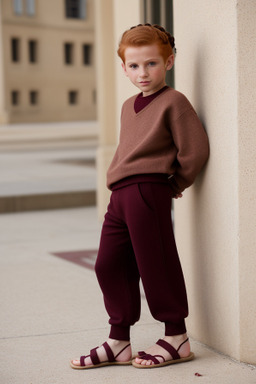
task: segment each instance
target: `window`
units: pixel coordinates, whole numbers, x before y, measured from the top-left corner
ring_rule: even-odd
[[[11,60],[14,62],[19,62],[20,60],[20,39],[16,38],[12,38],[11,41]]]
[[[83,46],[83,61],[84,65],[90,65],[91,63],[91,47],[92,49],[91,45],[85,44]]]
[[[66,16],[67,18],[84,19],[86,18],[86,9],[87,7],[86,0],[65,0],[66,12]]]
[[[29,40],[28,42],[28,46],[29,62],[32,63],[36,63],[37,61],[37,47],[38,45],[36,40]]]
[[[23,3],[25,3],[26,14],[30,16],[34,16],[35,14],[35,0],[13,0],[13,8],[15,13],[20,15],[23,14]]]
[[[69,91],[69,103],[70,105],[74,105],[78,103],[78,92],[76,91]]]
[[[97,95],[96,90],[95,88],[92,92],[92,100],[95,105],[97,101]]]
[[[23,12],[23,1],[21,0],[13,0],[13,8],[15,13],[18,14],[22,14]]]
[[[12,91],[11,94],[11,103],[14,107],[15,106],[19,105],[20,101],[20,92],[16,90],[14,91]]]
[[[73,64],[74,47],[74,44],[70,43],[65,43],[64,46],[64,59],[66,64]]]
[[[38,103],[38,91],[30,91],[29,96],[30,105],[37,105]]]
[[[26,11],[27,15],[32,16],[36,15],[35,14],[35,0],[26,0]]]

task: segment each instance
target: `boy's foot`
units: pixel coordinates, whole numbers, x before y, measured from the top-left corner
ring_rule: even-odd
[[[163,340],[159,340],[155,345],[146,350],[146,352],[139,352],[137,357],[133,360],[133,365],[137,368],[148,368],[159,367],[175,363],[183,362],[191,360],[194,358],[194,354],[190,350],[190,345],[189,340],[185,333],[184,335],[172,336],[165,336]]]
[[[95,348],[91,351],[90,355],[85,356],[81,356],[79,360],[71,360],[70,364],[72,368],[77,369],[82,369],[95,368],[108,365],[127,365],[131,364],[132,353],[131,348],[129,341],[122,341],[111,339],[109,338],[107,342],[105,342],[102,346]]]

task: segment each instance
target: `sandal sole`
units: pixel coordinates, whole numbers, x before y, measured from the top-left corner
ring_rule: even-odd
[[[99,368],[102,367],[107,366],[120,365],[118,366],[125,365],[132,365],[132,360],[125,362],[105,362],[95,365],[82,366],[74,365],[71,360],[70,363],[71,368],[76,369],[82,370],[87,369]]]

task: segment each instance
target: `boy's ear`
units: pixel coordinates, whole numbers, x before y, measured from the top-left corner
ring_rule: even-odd
[[[126,76],[128,76],[126,69],[126,68],[125,64],[122,60],[121,65]]]
[[[174,56],[173,54],[169,56],[166,62],[166,70],[169,70],[173,67],[174,63]]]

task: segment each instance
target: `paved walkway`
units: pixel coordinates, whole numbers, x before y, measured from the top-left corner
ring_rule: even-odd
[[[239,364],[193,341],[191,346],[197,357],[193,362],[151,370],[139,370],[132,367],[108,367],[86,371],[74,371],[69,366],[69,359],[77,357],[105,340],[108,333],[107,317],[103,305],[102,296],[91,268],[98,245],[101,225],[98,221],[96,207],[4,214],[0,215],[0,278],[1,300],[0,325],[0,384],[82,384],[86,383],[125,384],[137,383],[152,384],[202,383],[221,384],[256,384],[256,370],[243,364]],[[141,320],[132,330],[133,351],[144,349],[162,336],[163,328],[153,320],[143,299]],[[200,372],[201,378],[194,375]],[[74,262],[70,261],[72,252]]]

